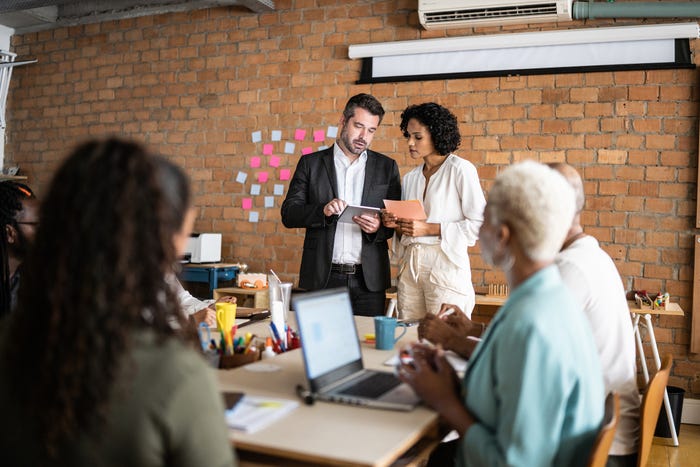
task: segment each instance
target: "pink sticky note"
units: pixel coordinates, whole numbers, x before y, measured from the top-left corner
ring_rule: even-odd
[[[294,138],[296,140],[301,141],[305,138],[306,132],[306,130],[302,129],[298,129],[295,131]]]
[[[243,198],[242,203],[242,207],[244,210],[248,210],[252,208],[252,198]]]
[[[251,158],[250,166],[254,168],[260,167],[261,163],[261,158],[256,156]]]
[[[310,154],[314,150],[310,147],[304,147],[306,148],[302,148],[301,152],[303,156],[304,155]]]
[[[268,173],[266,172],[260,172],[257,174],[258,182],[262,183],[267,182],[268,178]]]
[[[324,130],[315,130],[313,134],[314,142],[319,142],[323,141],[325,137],[325,133]]]
[[[272,155],[269,159],[269,165],[272,167],[279,167],[280,161],[280,157]]]
[[[291,173],[290,169],[281,169],[280,172],[280,180],[289,180],[291,175]]]
[[[263,147],[263,154],[268,155],[272,155],[273,151],[273,145],[271,144],[264,144]]]

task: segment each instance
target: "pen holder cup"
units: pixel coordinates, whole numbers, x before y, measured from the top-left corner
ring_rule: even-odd
[[[256,361],[260,359],[260,351],[256,351],[246,354],[222,355],[219,360],[219,369],[230,369],[245,365]]]

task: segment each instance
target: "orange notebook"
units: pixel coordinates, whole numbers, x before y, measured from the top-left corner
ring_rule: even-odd
[[[400,201],[392,200],[386,200],[385,198],[384,203],[387,211],[392,213],[399,218],[418,220],[426,220],[427,216],[421,202],[417,199]]]

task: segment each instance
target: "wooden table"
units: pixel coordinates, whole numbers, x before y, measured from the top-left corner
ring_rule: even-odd
[[[231,430],[230,435],[242,461],[242,465],[294,465],[379,466],[389,466],[407,450],[420,442],[437,442],[437,413],[422,406],[408,412],[372,409],[317,401],[313,406],[302,404],[291,413],[272,425],[252,434],[248,434]],[[293,350],[259,363],[279,366],[280,370],[272,372],[254,372],[249,370],[257,364],[230,370],[216,370],[221,391],[239,391],[250,394],[291,399],[297,399],[295,388],[297,384],[306,384],[301,350]],[[382,364],[394,354],[393,350],[384,351],[376,350],[373,345],[362,343],[364,365],[369,368],[390,370]],[[359,337],[374,331],[372,318],[355,317]],[[246,332],[253,332],[259,335],[267,335],[267,321],[246,327]],[[416,340],[416,327],[411,327],[397,345],[401,345]]]
[[[657,371],[661,368],[661,363],[658,348],[653,329],[651,315],[676,316],[684,316],[684,312],[678,304],[671,302],[664,308],[653,309],[649,308],[639,308],[634,301],[629,301],[628,303],[633,322],[633,327],[637,346],[640,357],[645,382],[648,384],[650,378],[646,362],[641,336],[639,329],[640,325],[646,327],[649,337],[653,356]],[[672,440],[674,447],[679,445],[667,390],[664,388],[664,405]],[[643,322],[639,321],[641,317],[645,320]]]
[[[502,296],[479,294],[475,294],[475,306],[499,307],[503,305],[507,300],[508,296]],[[386,292],[386,298],[388,299],[397,298],[397,292]]]

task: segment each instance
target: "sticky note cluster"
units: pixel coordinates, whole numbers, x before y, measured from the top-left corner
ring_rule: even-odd
[[[269,140],[264,141],[264,130],[256,130],[251,132],[251,142],[259,144],[260,153],[252,155],[247,159],[247,166],[252,170],[250,174],[243,170],[236,172],[235,181],[243,185],[250,181],[250,186],[244,190],[245,195],[241,200],[241,208],[245,213],[248,222],[255,223],[259,222],[261,218],[260,213],[256,208],[271,209],[281,204],[276,202],[276,197],[284,196],[285,184],[276,181],[286,182],[292,178],[292,169],[288,167],[292,165],[284,156],[298,154],[305,156],[315,151],[326,149],[328,146],[323,144],[327,138],[334,139],[338,134],[338,126],[329,126],[324,129],[311,129],[297,128],[285,137],[283,130],[275,129],[269,131]],[[315,148],[309,144],[309,140],[313,143],[322,143]],[[263,196],[260,203],[255,201],[257,196]],[[271,187],[267,185],[271,180],[275,180]]]

